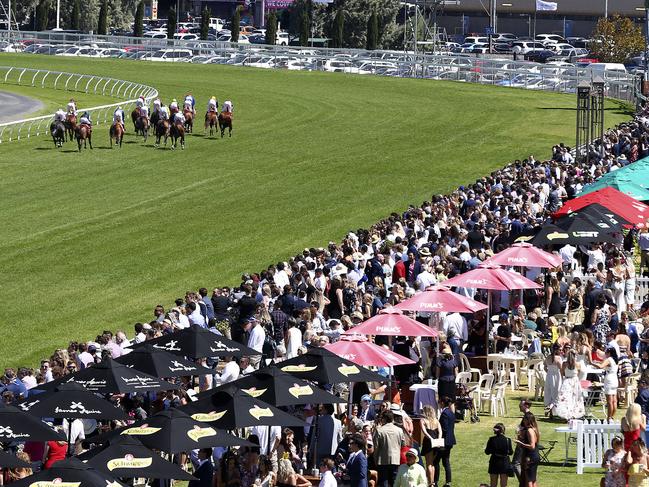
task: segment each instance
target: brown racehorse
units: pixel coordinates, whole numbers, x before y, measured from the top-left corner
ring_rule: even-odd
[[[90,144],[90,149],[92,149],[91,137],[92,131],[91,127],[85,124],[80,124],[75,130],[79,153],[81,150],[83,140],[83,147],[87,149],[86,143]]]
[[[148,134],[150,125],[149,121],[150,120],[146,117],[141,116],[136,119],[135,124],[135,130],[136,134],[140,133],[143,137],[145,143],[148,138]]]
[[[209,125],[210,132],[210,136],[214,135],[214,130],[219,128],[218,127],[217,114],[215,111],[208,111],[205,116],[205,120],[204,133],[207,129]]]
[[[181,142],[181,149],[185,149],[185,128],[183,124],[179,123],[175,123],[171,126],[170,131],[172,139],[172,149],[176,149],[178,138]]]
[[[160,143],[160,139],[164,136],[164,143],[166,148],[167,139],[170,133],[170,125],[168,120],[159,120],[156,125],[156,140],[155,147],[158,147]]]
[[[137,135],[138,131],[138,128],[136,123],[138,118],[140,117],[140,111],[139,107],[137,107],[132,111],[131,116],[132,122],[135,128],[135,132]]]
[[[193,111],[189,109],[185,108],[183,111],[184,119],[185,117],[184,129],[186,133],[190,133],[193,132],[193,117],[194,119]]]
[[[111,149],[113,146],[113,138],[115,141],[115,145],[121,148],[123,139],[124,129],[121,123],[113,123],[109,130],[110,141]]]
[[[68,113],[64,122],[67,140],[72,141],[74,136],[75,130],[77,126],[77,119],[76,115],[72,113]]]
[[[229,137],[233,136],[232,135],[232,114],[229,112],[221,112],[218,117],[219,125],[221,133],[221,136],[223,139],[225,130],[227,127],[229,130]]]

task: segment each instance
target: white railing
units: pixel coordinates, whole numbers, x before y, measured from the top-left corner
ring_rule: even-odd
[[[584,468],[601,468],[604,453],[611,447],[611,440],[617,435],[621,434],[621,427],[620,423],[603,423],[599,420],[587,420],[585,421],[577,421],[577,474],[583,474]]]
[[[115,103],[79,109],[81,113],[86,111],[90,114],[93,124],[98,125],[107,121],[112,121],[113,113],[116,107],[121,106],[126,113],[130,113],[139,97],[143,96],[148,103],[159,95],[155,88],[140,83],[101,76],[8,66],[0,66],[0,85],[7,84],[45,88],[79,93],[94,94],[120,99]],[[52,119],[52,115],[41,116],[0,123],[0,143],[15,141],[41,135],[47,133]],[[65,106],[62,100],[61,106]]]

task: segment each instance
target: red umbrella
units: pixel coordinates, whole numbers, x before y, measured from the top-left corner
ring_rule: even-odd
[[[358,365],[367,366],[376,366],[383,367],[414,364],[414,361],[395,353],[388,349],[374,344],[370,342],[364,337],[356,335],[354,336],[343,336],[338,342],[327,344],[324,348],[337,355]]]
[[[541,288],[542,286],[532,281],[517,273],[503,269],[496,265],[484,263],[477,268],[444,281],[444,285],[449,286],[468,288],[478,288],[492,290],[507,290],[524,289]]]
[[[581,196],[569,201],[561,207],[562,208],[551,216],[556,219],[577,211],[584,207],[594,203],[598,203],[626,220],[631,224],[641,227],[645,226],[649,217],[649,207],[633,198],[611,187],[605,187],[603,189]]]
[[[395,308],[399,310],[405,310],[421,312],[448,312],[473,313],[484,309],[488,306],[484,304],[454,292],[445,286],[447,281],[444,281],[444,285],[431,286],[424,291],[396,305]]]
[[[434,337],[438,336],[438,332],[434,329],[419,322],[403,314],[401,310],[392,307],[381,311],[380,313],[361,324],[345,332],[346,335],[356,335],[354,334],[367,335],[398,336],[429,336]]]
[[[488,259],[483,263],[503,266],[522,267],[528,267],[551,268],[561,265],[562,259],[560,256],[544,251],[528,243],[515,243],[511,246]]]

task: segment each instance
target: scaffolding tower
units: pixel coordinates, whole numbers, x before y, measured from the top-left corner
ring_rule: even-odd
[[[8,31],[15,30],[19,30],[17,22],[15,16],[15,14],[12,10],[12,0],[0,0],[0,28],[4,29]]]

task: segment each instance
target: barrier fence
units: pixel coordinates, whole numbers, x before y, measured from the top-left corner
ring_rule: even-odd
[[[133,109],[138,98],[142,95],[149,104],[158,94],[157,90],[150,86],[135,82],[113,78],[92,75],[37,69],[8,66],[0,66],[0,85],[5,84],[36,87],[59,90],[74,93],[82,93],[100,95],[120,99],[117,103],[77,109],[82,114],[85,110],[90,114],[92,122],[97,125],[112,120],[114,110],[120,105],[127,114]],[[47,133],[53,119],[51,115],[41,116],[0,123],[0,143],[25,139]]]

